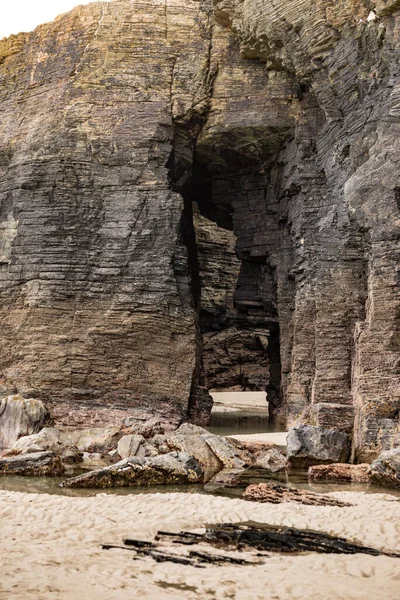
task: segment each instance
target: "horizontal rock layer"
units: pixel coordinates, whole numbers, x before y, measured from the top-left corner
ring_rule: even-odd
[[[400,305],[399,300],[400,228],[399,131],[400,108],[399,53],[400,9],[398,1],[377,1],[371,18],[371,3],[360,0],[243,0],[168,2],[119,0],[79,7],[50,24],[0,42],[0,384],[3,391],[46,400],[65,425],[76,414],[89,418],[101,410],[146,411],[174,419],[211,410],[204,391],[208,375],[212,385],[230,385],[246,347],[244,377],[254,388],[267,386],[271,411],[283,423],[308,422],[324,428],[334,427],[353,435],[353,459],[369,461],[399,442],[400,380]],[[249,356],[247,339],[222,348],[232,327],[269,340]],[[193,226],[191,202],[197,202],[204,228]],[[212,346],[213,327],[223,341]]]

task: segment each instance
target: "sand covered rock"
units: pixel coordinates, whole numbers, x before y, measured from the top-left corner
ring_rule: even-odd
[[[35,452],[35,453],[20,455],[12,457],[2,458],[0,460],[0,475],[37,476],[55,476],[63,474],[65,470],[64,466],[62,465],[60,457],[53,452]]]
[[[350,437],[345,433],[334,430],[327,430],[306,425],[299,425],[290,430],[287,437],[287,455],[291,466],[299,468],[303,468],[317,464],[344,463],[349,460],[351,447],[350,442]]]
[[[139,458],[133,457],[119,462],[111,466],[68,479],[61,483],[61,487],[80,488],[104,488],[138,486],[149,486],[193,483],[202,482],[203,472],[198,462],[192,457],[185,453],[174,452],[150,458]]]
[[[369,464],[354,465],[342,463],[335,463],[337,464],[311,466],[308,470],[308,480],[313,481],[345,482],[362,483],[370,483],[370,474],[371,468]]]
[[[373,482],[379,485],[390,487],[400,488],[400,446],[391,450],[383,452],[379,456],[371,465],[371,478]]]

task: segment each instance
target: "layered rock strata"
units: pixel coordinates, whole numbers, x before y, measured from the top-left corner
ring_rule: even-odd
[[[400,380],[400,303],[399,299],[400,227],[399,132],[400,106],[399,55],[400,9],[398,1],[340,0],[252,0],[196,1],[119,0],[80,7],[49,24],[0,42],[0,323],[0,375],[3,390],[46,400],[66,423],[75,410],[88,417],[105,408],[156,413],[178,420],[188,414],[208,413],[207,384],[226,386],[243,355],[236,347],[220,370],[213,364],[224,342],[209,351],[209,333],[230,337],[232,327],[267,339],[260,356],[247,361],[258,368],[248,379],[251,386],[267,388],[272,416],[286,424],[304,422],[353,434],[353,460],[369,461],[399,442]],[[195,201],[209,231],[226,230],[220,245],[208,244],[208,260],[202,263],[201,242],[191,213]],[[231,236],[236,237],[234,260]]]

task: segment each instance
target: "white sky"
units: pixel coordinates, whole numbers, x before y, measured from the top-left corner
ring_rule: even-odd
[[[16,34],[22,31],[27,32],[32,31],[37,25],[51,21],[57,16],[61,14],[69,11],[76,6],[82,4],[87,4],[94,0],[0,0],[0,39],[11,34]]]

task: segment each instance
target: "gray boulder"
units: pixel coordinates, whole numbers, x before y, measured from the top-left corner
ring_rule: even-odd
[[[149,458],[142,458],[132,457],[108,467],[65,480],[60,486],[72,488],[104,488],[138,486],[147,486],[196,483],[203,480],[203,472],[198,462],[192,457],[185,453],[174,452]]]
[[[375,483],[382,486],[400,488],[400,446],[391,450],[381,453],[376,460],[371,463],[371,480]]]
[[[185,422],[175,431],[176,434],[187,435],[212,435],[209,431],[197,425],[191,423]]]
[[[158,452],[154,445],[147,443],[146,439],[141,435],[132,434],[124,436],[119,440],[118,445],[118,452],[119,456],[123,459],[134,457],[144,458],[145,457],[154,456],[158,454]]]
[[[291,467],[304,468],[317,464],[343,463],[348,462],[350,457],[351,445],[350,438],[348,434],[334,430],[327,430],[306,425],[299,425],[289,431],[287,438],[287,454]]]
[[[209,435],[204,435],[203,439],[215,455],[226,469],[240,469],[246,466],[251,466],[254,462],[254,458],[246,449],[241,448],[229,439],[214,435],[207,434]]]
[[[49,414],[45,405],[41,401],[32,398],[26,399],[17,394],[3,397],[0,401],[0,448],[11,448],[20,437],[39,432],[44,426],[49,419]]]
[[[64,466],[62,465],[60,457],[53,452],[36,452],[34,453],[21,455],[0,459],[0,475],[48,476],[55,476],[63,474],[65,470]]]

